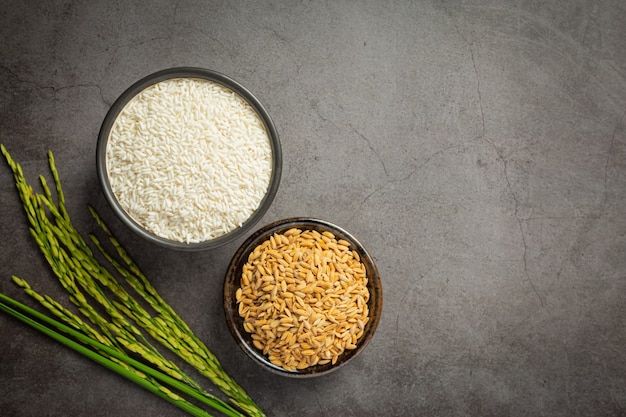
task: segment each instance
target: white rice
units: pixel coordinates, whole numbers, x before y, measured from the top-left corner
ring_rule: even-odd
[[[143,90],[125,106],[113,124],[106,149],[107,170],[113,193],[125,211],[137,222],[154,234],[169,240],[189,243],[206,241],[223,235],[242,225],[259,206],[269,186],[272,168],[272,154],[269,138],[263,123],[256,112],[245,99],[227,87],[209,80],[186,78],[179,78],[162,81]]]

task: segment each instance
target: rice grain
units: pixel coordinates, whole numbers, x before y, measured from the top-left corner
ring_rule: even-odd
[[[359,340],[364,334],[363,330],[369,319],[367,303],[369,299],[368,280],[365,268],[345,240],[337,241],[332,233],[309,230],[290,229],[284,233],[273,235],[253,250],[243,268],[236,300],[239,305],[239,314],[243,318],[245,331],[251,334],[255,346],[264,353],[273,364],[287,370],[305,369],[316,364],[335,363],[344,351],[356,349]],[[249,308],[242,313],[242,304]],[[333,272],[340,269],[340,275]]]
[[[170,240],[189,243],[206,241],[223,235],[241,226],[259,206],[268,189],[272,171],[272,152],[268,134],[260,117],[245,99],[229,88],[216,82],[194,78],[176,78],[162,81],[146,88],[129,101],[116,118],[109,136],[106,151],[106,165],[111,188],[120,205],[135,221],[154,234]]]

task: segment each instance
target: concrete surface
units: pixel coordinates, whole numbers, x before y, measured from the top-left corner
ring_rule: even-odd
[[[317,2],[197,1],[3,1],[0,10],[0,139],[33,180],[47,171],[46,150],[55,152],[73,221],[86,234],[95,229],[85,206],[96,206],[159,290],[207,343],[231,374],[271,416],[626,416],[626,4],[622,1],[409,1]],[[350,230],[374,254],[385,285],[384,314],[375,337],[359,359],[334,374],[310,380],[286,380],[259,369],[237,349],[223,320],[220,294],[223,274],[240,241],[206,253],[178,253],[154,247],[128,232],[109,210],[97,184],[94,157],[97,132],[110,104],[133,82],[156,70],[182,65],[212,68],[239,80],[261,99],[270,111],[281,135],[285,173],[275,202],[259,225],[284,217],[304,215],[326,218]],[[1,314],[0,319],[0,416],[181,416],[183,412]],[[0,162],[0,291],[23,301],[28,299],[9,281],[12,273],[27,279],[40,290],[63,300],[63,294],[30,238],[8,168]]]

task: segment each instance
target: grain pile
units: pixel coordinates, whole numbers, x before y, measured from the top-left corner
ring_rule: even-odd
[[[189,243],[206,241],[223,235],[242,225],[259,206],[268,189],[272,171],[272,151],[265,125],[252,107],[244,98],[224,85],[208,80],[192,78],[177,78],[159,82],[143,90],[127,103],[115,120],[109,136],[106,151],[106,166],[112,190],[120,205],[132,218],[152,233],[170,240]]]
[[[345,350],[355,349],[369,319],[368,302],[369,298],[366,271],[357,252],[350,249],[349,242],[337,238],[329,231],[302,230],[295,228],[280,234],[274,234],[252,252],[242,270],[241,285],[236,293],[239,315],[243,318],[245,330],[250,333],[255,347],[262,351],[274,365],[290,370],[303,369],[315,365],[334,364]]]

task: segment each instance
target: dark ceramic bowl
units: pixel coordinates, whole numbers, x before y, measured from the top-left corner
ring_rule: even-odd
[[[382,311],[382,286],[378,271],[372,258],[363,246],[350,234],[345,230],[327,221],[310,218],[290,218],[272,223],[253,233],[240,247],[232,259],[227,271],[223,288],[224,296],[224,307],[227,324],[232,335],[242,350],[256,363],[273,373],[289,377],[300,378],[312,377],[326,374],[344,365],[361,353],[372,337],[378,325]],[[247,262],[251,252],[275,233],[282,233],[292,228],[315,230],[319,232],[329,231],[334,234],[337,239],[343,239],[350,242],[350,250],[356,250],[365,267],[368,280],[367,286],[370,294],[368,303],[369,313],[369,320],[366,324],[363,335],[358,341],[356,349],[343,351],[335,364],[316,365],[304,369],[291,371],[272,364],[262,351],[254,346],[250,334],[244,330],[243,321],[238,312],[238,306],[235,293],[240,286],[243,265]]]
[[[173,249],[190,251],[214,248],[230,242],[245,234],[259,221],[269,208],[277,192],[282,172],[282,155],[280,143],[277,131],[268,112],[258,99],[244,87],[236,81],[222,74],[207,69],[187,67],[180,67],[163,70],[149,75],[138,81],[130,87],[117,99],[108,112],[100,129],[96,151],[96,161],[98,178],[105,197],[112,209],[122,222],[134,232],[147,240],[164,247]],[[173,78],[189,78],[204,79],[218,83],[229,88],[237,93],[247,101],[257,112],[264,124],[270,140],[272,155],[272,172],[268,189],[258,208],[252,214],[241,226],[223,235],[210,240],[194,243],[187,243],[165,239],[147,230],[130,216],[120,204],[112,191],[108,176],[106,162],[106,150],[110,132],[117,117],[129,101],[139,93],[154,84]]]

